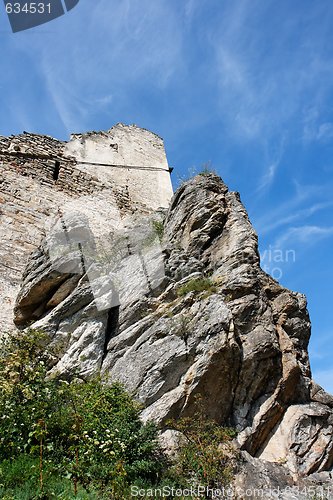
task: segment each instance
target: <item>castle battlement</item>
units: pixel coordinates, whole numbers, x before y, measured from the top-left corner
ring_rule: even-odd
[[[162,139],[155,134],[145,129],[132,125],[117,124],[108,131],[94,132],[89,132],[81,134],[72,134],[69,142],[60,141],[49,136],[27,133],[9,137],[0,137],[0,160],[3,171],[8,166],[19,174],[39,180],[43,184],[51,184],[56,189],[75,192],[79,187],[84,192],[92,192],[103,185],[108,187],[112,185],[121,189],[126,188],[130,199],[135,203],[141,203],[152,209],[167,207],[173,193],[169,168]]]

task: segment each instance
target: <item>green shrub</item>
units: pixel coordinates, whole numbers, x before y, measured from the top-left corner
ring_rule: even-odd
[[[228,486],[233,476],[233,464],[237,456],[236,452],[231,444],[232,439],[236,436],[236,432],[232,429],[219,426],[214,420],[208,418],[205,414],[200,396],[198,396],[196,403],[196,414],[192,417],[184,417],[178,420],[171,420],[169,423],[170,427],[181,432],[186,437],[186,442],[181,447],[175,464],[173,467],[174,477],[181,481],[186,481],[187,485],[200,485],[216,489]]]
[[[143,425],[139,417],[140,407],[119,384],[108,385],[97,379],[83,383],[62,381],[55,379],[49,381],[46,377],[49,355],[45,349],[46,339],[45,335],[32,331],[17,333],[1,341],[0,352],[0,466],[13,471],[18,464],[30,459],[39,463],[36,476],[32,467],[29,481],[23,476],[27,489],[31,482],[35,485],[39,484],[40,490],[44,491],[52,476],[71,480],[75,492],[80,484],[87,489],[93,487],[97,489],[110,490],[109,498],[123,498],[123,493],[131,482],[139,479],[155,483],[163,467],[163,462],[160,458],[156,438],[157,428],[152,424]],[[11,465],[4,461],[11,456]]]
[[[220,447],[221,442],[228,442],[233,434],[210,421],[197,412],[194,419],[181,419],[174,423],[174,427],[183,432],[188,439],[188,443],[181,451],[176,465],[169,466],[157,443],[157,429],[153,423],[143,424],[139,417],[140,407],[123,388],[120,384],[107,385],[99,378],[85,382],[69,382],[55,378],[51,380],[46,377],[48,364],[53,353],[46,352],[47,338],[44,334],[32,330],[25,332],[19,332],[0,340],[0,497],[7,500],[58,499],[108,499],[121,500],[130,498],[130,485],[145,487],[160,487],[167,484],[177,487],[198,483],[206,485],[225,484],[231,474],[225,449]]]
[[[161,241],[163,237],[164,233],[164,226],[163,222],[157,220],[153,220],[152,223],[153,228],[159,239]]]
[[[217,288],[213,281],[208,278],[196,278],[190,280],[180,287],[178,288],[177,293],[178,296],[183,296],[191,292],[199,293],[205,291],[209,292],[209,294],[216,292]]]

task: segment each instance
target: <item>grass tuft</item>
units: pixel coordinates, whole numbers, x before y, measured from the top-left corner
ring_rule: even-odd
[[[209,292],[209,294],[216,292],[217,288],[213,281],[209,278],[197,278],[190,280],[179,288],[177,291],[177,295],[180,297],[185,295],[191,292],[199,293],[205,291]]]

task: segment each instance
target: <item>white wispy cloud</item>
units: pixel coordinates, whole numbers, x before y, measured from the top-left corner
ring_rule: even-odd
[[[275,161],[269,165],[266,171],[263,176],[259,182],[259,185],[257,191],[258,192],[265,190],[272,185],[277,170],[279,165],[279,161]]]
[[[284,248],[287,246],[291,247],[298,244],[307,244],[314,243],[318,244],[319,241],[324,238],[329,237],[333,235],[333,226],[325,227],[318,226],[314,225],[304,225],[302,226],[289,228],[284,234],[277,239],[273,245],[274,248]]]
[[[333,368],[329,369],[323,370],[318,370],[313,373],[313,379],[321,386],[325,389],[325,391],[333,395]]]
[[[318,212],[325,210],[333,206],[333,200],[328,202],[323,202],[315,203],[308,207],[300,209],[296,211],[290,210],[289,214],[285,215],[281,215],[280,217],[274,219],[271,215],[266,221],[265,227],[261,226],[261,230],[262,234],[267,233],[280,227],[285,226],[289,224],[297,222],[299,220],[303,221],[310,217]]]
[[[188,23],[190,23],[192,20],[195,14],[200,7],[200,4],[198,4],[197,0],[187,0],[185,4],[184,13],[185,11],[185,18]]]
[[[233,138],[246,140],[265,141],[269,138],[283,134],[302,136],[302,123],[299,119],[304,106],[304,102],[311,101],[314,107],[321,111],[323,104],[323,97],[332,89],[333,61],[325,55],[327,35],[325,18],[321,27],[315,28],[315,23],[308,24],[308,28],[298,32],[300,36],[299,44],[290,47],[290,40],[294,35],[300,17],[291,15],[287,22],[275,23],[274,16],[282,15],[278,5],[273,2],[261,2],[254,0],[228,3],[207,36],[215,57],[215,70],[219,88],[219,104],[221,115],[227,123],[227,130]],[[268,162],[268,180],[272,174],[276,161]],[[330,129],[323,124],[320,134],[330,134]],[[304,11],[300,14],[307,22],[309,13]],[[271,31],[278,26],[278,36],[273,36]]]
[[[117,116],[117,110],[136,105],[134,88],[163,89],[168,85],[174,74],[181,75],[183,66],[182,47],[182,19],[177,16],[177,12],[167,0],[156,2],[145,0],[139,2],[126,0],[120,2],[113,0],[100,0],[96,2],[82,2],[72,13],[49,25],[55,32],[52,36],[37,34],[35,39],[30,38],[26,48],[35,59],[40,77],[43,81],[62,123],[67,132],[89,127],[88,119],[99,111],[104,105],[104,114],[107,118],[108,108]]]
[[[325,332],[324,330],[319,332],[313,332],[311,338],[309,347],[309,351],[310,359],[314,359],[323,361],[327,364],[332,358],[331,348],[333,335],[331,331]],[[332,351],[333,353],[333,346]]]
[[[266,151],[266,156],[270,159],[270,163],[268,163],[268,166],[265,170],[260,180],[259,178],[259,184],[257,190],[257,194],[262,194],[269,189],[272,185],[279,167],[285,151],[286,140],[286,136],[283,132],[277,146],[273,152],[269,151]],[[266,150],[273,147],[269,145],[266,145]]]
[[[285,201],[280,203],[274,208],[263,213],[260,208],[260,214],[254,221],[256,229],[260,235],[264,235],[281,226],[286,225],[299,219],[309,217],[318,211],[330,207],[333,203],[331,200],[331,185],[303,184],[299,183],[296,179],[293,180],[294,190],[293,195]]]
[[[329,122],[325,122],[327,123],[322,123],[319,127],[317,135],[317,139],[322,141],[331,140],[333,137],[333,123]]]
[[[260,159],[253,166],[253,174],[257,179],[257,194],[264,194],[273,186],[279,170],[283,165],[282,161],[285,148],[291,143],[302,140],[304,125],[301,118],[305,102],[310,101],[319,114],[322,110],[324,96],[332,89],[333,69],[333,60],[325,56],[325,20],[322,31],[313,28],[314,23],[310,24],[312,32],[300,31],[301,42],[291,48],[289,44],[297,28],[297,19],[291,16],[287,22],[274,23],[274,14],[281,15],[279,7],[270,1],[264,3],[255,0],[225,3],[213,22],[211,29],[206,36],[212,50],[212,61],[210,67],[210,78],[215,75],[217,83],[217,107],[222,125],[229,140],[234,144],[254,143],[261,150]],[[332,131],[327,123],[319,124],[317,132],[319,138],[326,141]],[[271,33],[278,23],[279,35],[275,37]],[[308,42],[309,36],[313,42],[309,51]],[[280,151],[275,151],[274,145],[278,144]]]
[[[303,112],[303,140],[307,143],[316,141],[321,142],[327,142],[333,139],[333,123],[329,121],[327,122],[323,122],[318,107],[311,106]]]

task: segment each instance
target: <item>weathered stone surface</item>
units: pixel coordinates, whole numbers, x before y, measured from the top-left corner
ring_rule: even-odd
[[[219,498],[236,498],[240,500],[253,499],[300,500],[320,499],[329,500],[332,498],[332,484],[333,474],[328,472],[313,474],[307,477],[294,477],[282,463],[276,462],[270,462],[253,457],[249,453],[242,451],[240,457],[237,468],[235,471],[235,478],[230,486],[229,495],[218,497]]]
[[[257,238],[237,193],[232,193],[216,175],[196,176],[179,188],[166,215],[162,212],[122,218],[116,229],[113,220],[105,223],[104,247],[109,251],[101,257],[99,240],[95,246],[81,241],[82,273],[67,265],[75,261],[70,251],[56,257],[67,264],[62,268],[52,260],[45,244],[29,265],[15,308],[23,317],[22,322],[33,321],[38,312],[39,320],[33,325],[48,332],[52,344],[58,346],[59,356],[51,370],[66,374],[72,371],[84,378],[101,369],[110,381],[119,380],[144,406],[142,419],[153,419],[162,424],[169,418],[193,414],[195,396],[201,393],[207,416],[237,428],[239,446],[253,457],[250,469],[262,468],[257,480],[294,484],[296,476],[322,472],[332,469],[332,398],[312,383],[307,349],[310,333],[310,323],[304,295],[286,290],[260,269]],[[41,303],[37,291],[43,287],[48,291]],[[164,232],[161,244],[153,228],[160,234],[162,220]],[[195,282],[200,278],[205,285],[197,292]],[[101,220],[103,212],[101,205],[94,215]],[[88,219],[85,235],[94,229]],[[74,276],[79,277],[77,286],[71,291]],[[55,284],[55,269],[59,274],[59,286]]]
[[[311,400],[317,402],[322,403],[329,406],[329,407],[333,408],[333,396],[325,392],[323,388],[318,384],[313,381],[312,380],[311,391]]]
[[[105,234],[105,220],[115,228],[122,225],[122,217],[127,214],[140,213],[148,213],[161,207],[167,207],[173,194],[168,165],[162,139],[152,132],[133,125],[118,124],[105,132],[92,132],[84,134],[74,134],[68,142],[59,141],[50,137],[36,134],[24,133],[18,136],[0,137],[0,295],[2,299],[0,322],[0,331],[13,329],[13,309],[21,278],[29,254],[37,250],[43,236],[48,233],[50,220],[64,213],[76,211],[86,216],[96,232]],[[16,316],[16,321],[25,321],[25,315],[20,319]]]
[[[259,457],[272,462],[281,462],[285,463],[290,471],[294,474],[308,475],[315,471],[319,472],[331,469],[333,465],[333,413],[328,406],[318,403],[313,402],[308,404],[290,406],[286,411],[282,419],[274,430],[268,442],[259,455]]]
[[[75,289],[77,285],[79,280],[79,276],[72,276],[72,277],[63,282],[50,299],[46,304],[46,309],[50,309],[55,307],[61,303],[67,296],[71,294],[71,292]]]
[[[186,444],[187,440],[184,435],[180,432],[175,430],[167,429],[165,431],[161,432],[158,437],[159,444],[163,452],[172,460],[176,459],[179,452],[181,446]]]

